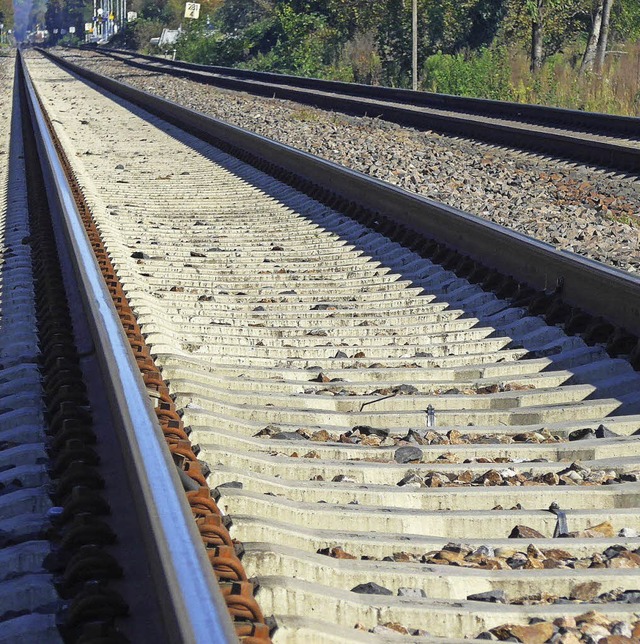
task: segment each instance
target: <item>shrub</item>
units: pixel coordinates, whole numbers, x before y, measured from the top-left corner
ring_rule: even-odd
[[[376,46],[376,37],[373,31],[366,32],[356,32],[353,37],[344,45],[340,57],[340,65],[345,68],[350,68],[350,75],[353,81],[359,83],[375,85],[380,84],[382,77],[382,62]]]
[[[181,34],[176,44],[176,57],[182,60],[202,64],[229,66],[234,66],[245,58],[246,44],[244,37],[227,34],[223,34],[207,29],[206,24],[197,24]]]
[[[125,25],[110,41],[109,46],[125,49],[140,51],[150,54],[153,50],[150,44],[150,40],[161,35],[164,25],[160,20],[155,19],[151,19],[138,18],[138,19]]]
[[[76,47],[82,44],[82,42],[79,37],[75,34],[65,34],[57,43],[62,46],[67,46]]]
[[[480,49],[477,53],[460,53],[451,55],[439,53],[429,57],[425,63],[423,87],[430,91],[441,93],[504,100],[511,100],[514,93],[511,85],[509,60],[507,50],[502,47]]]

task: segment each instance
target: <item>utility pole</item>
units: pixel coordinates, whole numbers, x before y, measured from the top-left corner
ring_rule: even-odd
[[[418,50],[417,43],[418,45],[417,30],[417,0],[412,0],[412,88],[415,92],[418,87]]]

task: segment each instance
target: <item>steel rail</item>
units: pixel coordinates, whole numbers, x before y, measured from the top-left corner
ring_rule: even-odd
[[[601,134],[612,137],[640,139],[640,119],[557,108],[478,99],[340,82],[193,64],[137,54],[135,58],[147,60],[149,64],[125,59],[127,64],[145,69],[162,69],[166,72],[228,89],[291,100],[331,110],[344,111],[351,114],[380,118],[416,128],[428,128],[511,147],[530,150],[632,172],[640,172],[640,146],[625,145],[613,139],[607,141],[588,137]],[[130,52],[100,49],[101,53],[123,60],[122,56],[133,56]]]
[[[48,57],[72,72],[213,144],[224,144],[240,152],[249,150],[253,157],[293,174],[357,206],[381,213],[408,228],[446,245],[486,266],[540,291],[552,291],[560,286],[563,301],[594,316],[602,318],[636,336],[640,336],[640,279],[628,273],[566,251],[557,250],[551,245],[513,231],[460,210],[418,195],[216,119],[99,74],[44,52]]]
[[[155,413],[111,298],[101,274],[47,127],[37,95],[23,58],[21,64],[21,78],[24,83],[51,209],[59,218],[82,292],[83,303],[108,388],[108,394],[128,467],[134,503],[148,538],[146,545],[158,594],[161,599],[168,642],[221,643],[238,641],[230,617],[203,547],[174,464],[166,447]]]

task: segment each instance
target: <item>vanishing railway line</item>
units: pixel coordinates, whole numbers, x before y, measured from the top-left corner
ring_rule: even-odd
[[[247,70],[193,64],[123,51],[99,48],[96,53],[144,70],[179,76],[214,86],[268,97],[286,99],[333,111],[343,111],[354,115],[380,118],[420,129],[430,129],[515,148],[529,150],[635,173],[640,170],[640,122],[638,118],[586,112],[582,111],[488,100],[308,78]]]
[[[172,590],[158,600],[171,640],[223,641],[230,631],[206,558],[218,578],[237,633],[247,641],[277,641],[454,641],[476,637],[532,641],[597,641],[607,636],[639,637],[640,466],[636,434],[640,429],[639,329],[639,279],[487,223],[86,72],[119,98],[97,89],[38,53],[29,53],[26,68],[61,151],[90,238],[134,352],[126,363],[140,368],[142,376],[125,382],[125,392],[109,394],[110,407],[127,417],[126,389],[148,391],[156,409],[132,421],[122,440],[133,440],[140,456],[127,462],[130,481],[150,542],[141,554],[158,586]],[[173,458],[157,457],[149,473],[143,437],[148,418],[157,417]],[[103,623],[126,632],[144,606],[140,598],[125,611],[99,616]],[[102,364],[114,365],[100,321],[88,322]],[[113,548],[119,556],[125,605],[131,570],[116,524]],[[156,512],[185,518],[182,535],[148,518]],[[85,256],[71,272],[83,293],[90,261]],[[90,558],[83,568],[88,581],[100,562]],[[165,469],[167,488],[155,489]],[[49,614],[63,614],[51,598]],[[95,296],[81,296],[87,309]],[[189,523],[189,504],[198,529]],[[203,535],[206,552],[193,535]]]

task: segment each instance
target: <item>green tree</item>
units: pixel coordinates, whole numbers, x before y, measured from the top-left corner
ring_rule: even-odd
[[[326,16],[316,12],[296,11],[288,2],[279,2],[274,11],[275,22],[271,26],[271,37],[277,39],[269,53],[261,56],[256,62],[257,69],[278,70],[303,75],[322,76],[323,70],[337,58],[339,40],[337,31],[330,26]],[[313,3],[303,3],[311,8]]]
[[[640,2],[637,0],[619,0],[612,6],[611,23],[611,27],[612,37],[617,40],[636,40],[640,39]]]
[[[610,5],[610,39],[617,40],[640,37],[640,0],[458,0],[418,0],[418,65],[428,75],[424,80],[429,86],[437,76],[436,87],[451,87],[450,91],[474,93],[506,98],[513,96],[544,100],[548,96],[559,96],[559,83],[565,82],[564,96],[578,103],[578,81],[572,71],[587,42],[591,27],[592,1]],[[354,79],[396,86],[409,86],[411,66],[411,0],[226,0],[211,12],[211,29],[197,22],[189,24],[178,48],[178,56],[214,64],[237,65],[255,69]],[[165,8],[180,0],[131,0],[140,3],[159,20],[169,21]],[[525,50],[535,75],[511,79],[511,74],[519,73]],[[600,38],[599,56],[603,54],[607,39]]]
[[[4,26],[4,30],[13,29],[14,16],[13,5],[12,0],[0,0],[0,21]]]
[[[272,15],[275,9],[275,2],[268,0],[226,0],[221,6],[216,16],[216,22],[220,29],[228,33],[237,32],[265,19]]]
[[[46,27],[49,32],[51,40],[55,43],[61,36],[60,31],[64,26],[64,7],[63,0],[48,0],[45,18],[45,23]]]
[[[384,16],[378,26],[378,46],[380,54],[385,82],[391,85],[406,85],[411,67],[410,38],[410,30],[403,0],[385,0]]]
[[[33,3],[29,0],[14,0],[14,24],[16,39],[22,42],[26,37],[26,31],[35,29],[39,26],[44,27],[45,22],[46,0],[33,0]]]
[[[84,0],[48,0],[45,16],[45,23],[50,35],[50,41],[54,43],[58,42],[63,36],[62,30],[68,31],[70,27],[75,27],[76,34],[84,34],[84,21],[85,4]],[[56,34],[54,30],[58,30]]]
[[[589,10],[587,6],[591,0],[507,0],[506,11],[499,32],[498,40],[503,44],[524,43],[529,41],[531,71],[537,72],[546,58],[562,50],[565,45],[585,33],[589,20]]]
[[[326,10],[329,23],[339,31],[346,39],[351,38],[358,32],[363,33],[375,30],[383,17],[385,4],[384,0],[327,0],[326,5]]]

